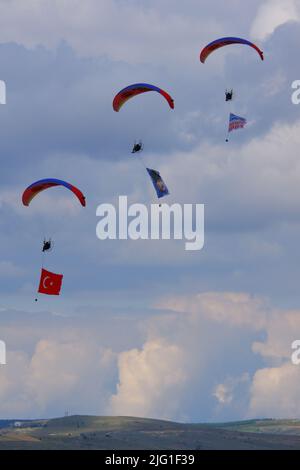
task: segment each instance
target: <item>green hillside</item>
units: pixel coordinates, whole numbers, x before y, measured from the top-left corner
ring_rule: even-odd
[[[300,449],[300,421],[294,420],[256,420],[231,423],[209,424],[184,424],[161,420],[127,417],[71,416],[67,417],[45,420],[21,421],[0,421],[0,449],[104,449],[108,450],[143,449],[155,450],[160,449],[185,449],[189,450],[204,449]]]

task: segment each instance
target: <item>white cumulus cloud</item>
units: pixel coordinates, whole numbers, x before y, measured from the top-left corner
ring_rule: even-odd
[[[272,34],[277,27],[289,21],[300,21],[300,10],[298,0],[268,0],[262,4],[259,8],[251,29],[251,35],[255,38],[262,40],[266,39],[271,34]]]
[[[113,414],[163,418],[171,418],[178,411],[181,395],[181,388],[187,379],[185,369],[185,356],[183,350],[177,345],[168,343],[166,339],[156,339],[145,343],[142,350],[134,349],[121,353],[119,357],[119,383],[117,387],[117,393],[111,397],[111,409]]]

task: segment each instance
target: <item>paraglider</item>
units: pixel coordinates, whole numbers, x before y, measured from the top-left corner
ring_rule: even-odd
[[[82,192],[75,186],[65,181],[53,178],[49,178],[36,181],[26,188],[22,196],[22,201],[24,206],[29,206],[32,200],[42,192],[50,188],[61,186],[71,191],[84,208],[86,205],[86,199]],[[59,295],[61,288],[63,276],[62,274],[56,274],[45,270],[42,262],[42,266],[40,284],[39,283],[38,293],[50,295]],[[53,242],[51,238],[44,238],[42,249],[43,260],[45,253],[52,251],[53,246]],[[34,299],[37,303],[37,298]]]
[[[130,99],[140,94],[151,91],[155,91],[162,95],[168,103],[170,108],[174,110],[174,101],[172,97],[165,91],[153,85],[144,83],[136,83],[138,84],[133,84],[126,87],[116,94],[113,100],[113,107],[114,111],[118,112],[125,103]],[[168,190],[160,175],[158,171],[147,168],[141,158],[140,160],[146,169],[151,179],[157,194],[157,197],[160,198],[168,194],[169,194]],[[143,150],[143,144],[141,140],[139,142],[135,142],[132,149],[131,154],[141,153]]]
[[[168,103],[171,109],[174,109],[174,101],[172,97],[165,91],[160,88],[150,84],[142,83],[137,83],[126,87],[116,94],[113,101],[113,107],[114,111],[119,112],[120,108],[130,99],[138,95],[146,92],[155,91],[162,95]]]
[[[235,44],[245,45],[253,49],[257,52],[259,56],[262,61],[264,60],[264,55],[262,50],[255,44],[245,39],[237,37],[224,37],[215,40],[210,43],[203,48],[200,54],[200,61],[204,64],[209,56],[215,51],[223,47]],[[239,116],[237,116],[230,112],[229,124],[226,141],[227,143],[229,140],[229,134],[232,130],[242,128],[246,125],[246,119]],[[225,101],[231,105],[233,99],[234,95],[233,89],[225,89]]]
[[[76,187],[65,181],[51,178],[40,180],[33,183],[24,190],[22,197],[22,201],[24,206],[29,206],[34,197],[49,188],[58,186],[62,186],[70,190],[77,198],[82,206],[85,207],[86,205],[86,201],[85,197],[81,191]],[[42,252],[44,253],[51,250],[53,245],[51,238],[47,240],[45,238],[43,242]]]
[[[259,55],[263,62],[264,58],[263,51],[260,50],[257,45],[247,40],[242,38],[232,37],[223,37],[225,38],[220,38],[210,43],[202,49],[202,50],[200,54],[200,61],[204,64],[208,56],[216,50],[225,46],[235,44],[241,44],[249,46],[255,50]]]

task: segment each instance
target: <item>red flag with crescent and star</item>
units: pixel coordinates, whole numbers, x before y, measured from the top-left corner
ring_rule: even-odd
[[[42,294],[53,295],[59,295],[61,290],[63,275],[59,274],[53,273],[42,268],[40,282],[38,292]]]

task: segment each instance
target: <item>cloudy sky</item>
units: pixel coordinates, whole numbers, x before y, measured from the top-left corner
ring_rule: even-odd
[[[7,104],[0,106],[1,171],[0,176],[0,337],[7,345],[7,365],[0,367],[0,418],[29,418],[62,416],[64,412],[106,415],[132,415],[186,421],[221,421],[254,417],[300,417],[300,366],[291,365],[291,343],[300,337],[299,261],[300,219],[300,107],[291,103],[291,83],[300,78],[298,61],[300,38],[300,0],[287,0],[237,0],[187,0],[183,3],[167,0],[0,0],[0,78],[7,84]],[[143,138],[145,163],[161,172],[171,192],[169,203],[205,203],[205,245],[202,251],[186,252],[182,241],[101,241],[96,238],[96,207],[101,203],[117,203],[118,195],[127,195],[130,202],[152,203],[154,191],[143,167],[129,154],[133,140]],[[49,191],[25,209],[21,203],[22,192],[29,183],[45,177],[62,178],[79,186],[87,197],[85,210],[64,190]],[[63,292],[59,298],[43,297],[34,303],[41,265],[41,243],[44,235],[52,235],[55,245],[46,260],[48,269],[64,274]],[[129,83],[151,82],[169,91],[176,103],[172,112],[157,93],[138,97],[115,114],[111,105],[114,94]],[[203,66],[198,59],[202,46],[221,36],[241,36],[257,42],[266,55],[263,63],[252,49],[236,45],[214,53]],[[229,109],[223,99],[226,86],[235,88],[234,112],[248,118],[247,128],[234,134],[229,144],[224,143]]]

